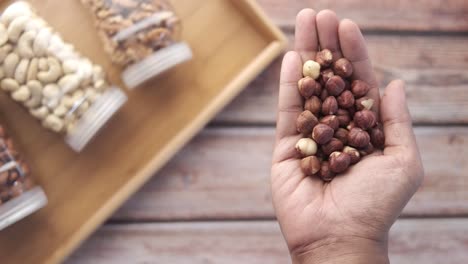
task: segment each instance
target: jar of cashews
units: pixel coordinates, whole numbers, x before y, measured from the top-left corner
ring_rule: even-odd
[[[104,44],[104,48],[113,62],[124,68],[122,77],[124,82],[129,88],[133,88],[171,68],[192,58],[192,53],[190,48],[186,43],[179,41],[181,25],[180,20],[169,3],[164,0],[82,0],[82,2],[93,14],[99,34]]]
[[[11,99],[23,105],[33,117],[41,121],[43,126],[52,131],[63,135],[68,145],[77,152],[81,151],[90,140],[121,107],[128,98],[121,90],[111,86],[107,82],[103,69],[78,53],[71,44],[64,42],[60,35],[35,13],[31,6],[27,2],[18,1],[8,6],[0,16],[0,88],[10,95]]]
[[[6,133],[4,128],[0,124],[0,230],[1,230],[38,210],[47,204],[47,199],[45,194],[41,187],[35,185],[30,175],[30,171],[28,166],[24,161],[18,152],[12,140]]]

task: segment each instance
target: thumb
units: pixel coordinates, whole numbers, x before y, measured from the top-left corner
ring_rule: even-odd
[[[412,126],[412,122],[406,101],[405,88],[405,83],[400,80],[394,80],[387,87],[382,98],[380,107],[381,113],[381,119],[383,124],[385,136],[386,137],[384,155],[410,155],[413,157],[418,154],[417,146]]]

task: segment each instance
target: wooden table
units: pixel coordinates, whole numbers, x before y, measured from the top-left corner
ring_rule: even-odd
[[[269,170],[273,141],[278,78],[280,63],[279,59],[261,75],[197,137],[187,146],[69,259],[68,263],[288,263],[289,257],[273,213],[269,188]],[[391,79],[400,78],[407,81],[409,102],[426,172],[424,185],[407,206],[391,232],[390,251],[392,263],[464,263],[468,257],[468,128],[468,6],[467,0],[379,1],[349,0],[345,1],[318,0],[314,1],[258,0],[269,15],[293,41],[294,16],[302,7],[311,6],[317,10],[333,8],[339,16],[354,19],[364,30],[375,69],[383,88]]]

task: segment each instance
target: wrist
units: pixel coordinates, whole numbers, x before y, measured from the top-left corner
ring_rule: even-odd
[[[311,245],[291,250],[292,264],[317,264],[340,263],[359,264],[363,263],[389,264],[388,253],[387,239],[381,240],[381,241],[364,238],[354,238],[331,238],[316,242]]]

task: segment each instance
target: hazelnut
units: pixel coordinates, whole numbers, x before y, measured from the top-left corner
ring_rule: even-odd
[[[321,82],[324,84],[326,84],[329,79],[330,78],[335,75],[334,74],[334,73],[332,69],[326,69],[321,72]]]
[[[330,181],[335,177],[335,173],[334,173],[330,170],[330,166],[328,161],[324,161],[323,163],[322,161],[321,168],[319,174],[320,178],[324,181]]]
[[[312,60],[309,60],[305,62],[303,66],[303,75],[304,77],[308,76],[315,80],[316,79],[320,76],[320,64]]]
[[[322,106],[322,114],[325,115],[332,115],[336,113],[338,109],[338,104],[336,98],[332,96],[329,96],[323,101]]]
[[[363,98],[356,99],[355,104],[357,110],[360,111],[365,109],[370,111],[374,103],[374,100],[368,97],[361,97]]]
[[[345,127],[351,122],[351,118],[348,111],[343,109],[338,109],[337,114],[336,112],[337,119],[338,117],[339,124],[341,127]]]
[[[307,110],[301,113],[298,117],[296,122],[297,130],[300,133],[307,135],[311,133],[314,127],[318,124],[318,120],[313,113]]]
[[[339,122],[338,118],[334,115],[329,115],[320,119],[320,123],[325,124],[332,128],[334,131],[338,129],[339,127]]]
[[[350,130],[348,134],[348,144],[353,147],[359,148],[363,148],[367,146],[370,142],[370,137],[368,133],[360,128],[356,127]]]
[[[298,85],[299,92],[304,98],[308,98],[315,94],[320,94],[321,90],[320,84],[310,77],[307,76],[299,80]]]
[[[315,141],[317,143],[322,145],[328,142],[332,139],[334,132],[334,130],[330,127],[327,125],[323,124],[319,124],[315,126],[312,133],[312,137]]]
[[[327,97],[329,97],[328,91],[326,89],[322,89],[320,96],[321,101],[325,101]]]
[[[345,85],[345,90],[351,90],[351,84],[348,80],[344,79]]]
[[[360,154],[358,150],[354,148],[349,146],[345,146],[343,149],[343,153],[347,153],[350,157],[350,162],[351,164],[355,164],[360,161]]]
[[[337,98],[338,105],[343,108],[348,108],[353,107],[355,103],[355,99],[351,91],[345,90],[347,91],[342,92]]]
[[[305,175],[313,175],[320,171],[321,165],[319,159],[315,156],[309,156],[302,159],[300,165],[301,169]]]
[[[377,119],[376,121],[376,117],[375,113],[369,110],[363,110],[355,113],[354,118],[354,123],[359,127],[365,130],[369,129],[375,126]]]
[[[348,134],[349,134],[348,130],[347,130],[343,128],[338,128],[335,132],[334,137],[341,141],[344,144],[342,145],[346,145],[348,142]]]
[[[333,56],[332,52],[328,49],[324,49],[319,52],[318,52],[316,56],[316,60],[321,66],[322,67],[328,67],[333,61]]]
[[[385,145],[385,138],[384,133],[381,127],[375,127],[371,129],[370,134],[371,142],[376,148],[383,149]]]
[[[309,138],[302,138],[296,143],[295,147],[298,153],[302,155],[303,157],[315,155],[317,152],[317,145],[315,141]]]
[[[329,158],[330,170],[335,173],[339,173],[343,172],[350,166],[351,160],[351,159],[348,153],[338,152],[332,152]]]
[[[354,80],[351,85],[351,90],[355,97],[358,98],[365,96],[369,91],[370,90],[370,86],[365,82],[360,80]]]
[[[374,152],[374,148],[372,144],[373,143],[370,143],[368,144],[364,147],[360,149],[359,148],[359,152],[362,157],[372,154]]]
[[[342,150],[344,145],[343,144],[339,139],[333,138],[329,141],[329,142],[321,146],[321,148],[323,152],[325,155],[329,155],[334,152]]]
[[[350,131],[354,128],[356,127],[354,122],[352,120],[346,127],[347,130]]]
[[[353,67],[351,63],[348,59],[344,58],[340,58],[335,62],[333,67],[335,74],[336,74],[344,78],[347,78],[351,76],[353,72]]]
[[[345,84],[343,80],[340,76],[335,75],[331,77],[330,77],[326,83],[325,87],[330,95],[337,96],[343,92],[345,87]]]
[[[322,107],[322,101],[316,96],[312,96],[312,97],[306,100],[305,103],[304,108],[305,110],[309,110],[311,112],[315,115],[319,115],[320,112]]]

